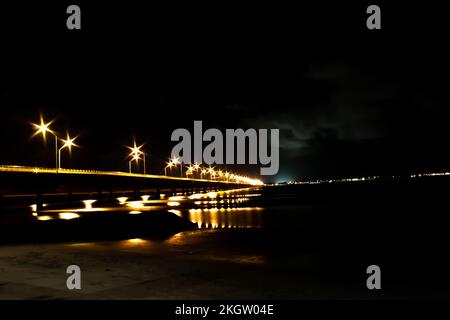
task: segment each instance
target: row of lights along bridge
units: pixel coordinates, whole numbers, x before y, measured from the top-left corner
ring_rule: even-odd
[[[217,169],[211,166],[207,167],[203,167],[197,163],[186,166],[183,174],[183,163],[178,157],[171,157],[164,168],[164,175],[167,176],[171,174],[173,169],[179,168],[180,177],[216,180],[231,182],[257,184],[262,184],[259,180],[252,179],[245,176],[238,175],[234,173]],[[40,134],[46,139],[46,135],[49,134],[53,136],[55,141],[55,166],[57,172],[61,167],[61,153],[65,148],[71,153],[73,147],[80,147],[75,142],[78,136],[71,138],[67,132],[65,139],[59,137],[50,127],[53,122],[53,120],[46,123],[42,115],[41,115],[39,124],[31,123],[35,130],[33,137]],[[146,175],[146,153],[142,150],[143,145],[138,147],[135,142],[133,147],[128,147],[131,151],[128,155],[130,159],[128,163],[129,165],[129,173],[132,174],[132,162],[135,161],[137,163],[142,160],[144,173]]]

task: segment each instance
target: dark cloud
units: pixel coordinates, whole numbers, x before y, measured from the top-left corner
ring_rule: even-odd
[[[445,104],[449,97],[431,94],[429,82],[439,82],[440,78],[436,76],[423,79],[420,72],[413,77],[389,67],[396,61],[386,61],[382,64],[359,59],[355,61],[323,61],[311,63],[308,69],[301,77],[305,80],[304,85],[317,93],[315,96],[307,95],[303,101],[299,97],[294,104],[274,103],[272,108],[259,109],[256,117],[247,117],[241,121],[248,127],[278,128],[281,130],[282,168],[294,175],[298,174],[309,177],[323,173],[343,175],[360,174],[377,174],[388,171],[428,170],[437,168],[429,164],[435,162],[434,158],[439,154],[441,164],[448,163],[442,169],[447,168],[449,159],[447,152],[437,151],[440,147],[438,141],[444,144],[448,136],[443,129],[445,125],[442,120],[448,117],[449,111]],[[429,141],[428,146],[422,141]],[[322,88],[316,91],[315,87]]]

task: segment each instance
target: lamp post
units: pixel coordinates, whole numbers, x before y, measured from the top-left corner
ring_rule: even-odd
[[[167,168],[171,169],[174,165],[175,164],[171,161],[169,161],[165,167],[164,170],[165,176],[167,176]]]
[[[140,160],[142,159],[140,159],[138,154],[135,155],[134,154],[132,158],[129,162],[129,173],[131,173],[131,165],[132,161],[136,161],[136,163]]]
[[[213,180],[215,176],[215,174],[214,167],[209,166],[208,171],[208,172],[210,176],[210,180]]]
[[[67,137],[66,140],[62,139],[61,139],[64,143],[58,150],[58,169],[61,169],[61,150],[65,148],[67,148],[69,149],[69,153],[71,153],[71,149],[73,145],[73,147],[79,147],[73,142],[78,138],[76,137],[71,139],[69,135],[67,133]]]
[[[192,167],[192,171],[195,172],[201,171],[200,170],[200,163],[199,165],[196,161]],[[193,173],[193,177],[195,178],[195,176]]]
[[[182,161],[177,157],[173,156],[171,160],[175,166],[178,164],[180,164],[180,176],[183,177],[182,168]]]
[[[144,176],[146,173],[146,153],[144,152],[142,152],[143,156],[144,171]]]
[[[36,131],[32,136],[33,137],[38,134],[42,134],[45,142],[46,138],[46,133],[49,133],[54,136],[55,140],[55,165],[56,173],[58,170],[58,138],[54,131],[49,128],[49,127],[53,122],[53,120],[47,123],[45,123],[45,122],[42,115],[40,117],[40,124],[36,124],[32,123],[33,126],[35,127]]]
[[[143,157],[143,162],[144,174],[146,174],[146,153],[140,149],[144,146],[142,145],[138,147],[136,146],[136,142],[134,142],[134,146],[132,147],[128,147],[131,151],[130,156],[141,155],[142,153]],[[140,158],[137,160],[141,160]]]
[[[192,166],[188,166],[185,174],[186,176],[187,179],[189,175],[193,175],[193,168]]]
[[[187,179],[188,175],[193,175],[194,169],[195,168],[191,165],[187,167],[186,176]]]

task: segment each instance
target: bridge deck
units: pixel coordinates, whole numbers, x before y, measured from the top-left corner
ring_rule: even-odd
[[[147,174],[132,173],[117,171],[84,170],[78,169],[70,169],[64,168],[58,169],[54,168],[32,167],[23,166],[7,165],[2,165],[0,168],[0,172],[32,173],[37,174],[41,173],[54,174],[95,175],[101,175],[127,177],[139,178],[162,179],[169,180],[192,181],[207,182],[220,183],[227,184],[232,182],[216,180],[203,179],[189,178],[170,176]],[[245,184],[244,182],[239,184]]]
[[[205,189],[215,189],[220,190],[240,188],[252,186],[251,183],[202,179],[146,174],[131,173],[116,171],[82,170],[78,169],[62,169],[35,167],[17,166],[8,166],[4,165],[0,167],[0,195],[23,194],[35,194],[59,192],[92,192],[130,190],[150,190],[148,189],[160,190],[164,189],[171,190],[191,190],[200,188]]]

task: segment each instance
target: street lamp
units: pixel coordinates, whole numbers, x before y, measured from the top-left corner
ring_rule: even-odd
[[[185,173],[186,175],[186,179],[189,175],[193,175],[193,170],[194,170],[193,166],[188,166],[187,169],[186,173]]]
[[[183,177],[182,170],[182,161],[177,157],[173,156],[171,160],[175,166],[178,164],[180,164],[180,176]]]
[[[146,173],[146,153],[141,150],[141,148],[144,146],[142,145],[138,147],[136,146],[136,142],[134,142],[134,147],[128,147],[131,151],[130,156],[141,155],[141,154],[143,155],[144,173],[145,175]],[[141,160],[140,158],[137,160]]]
[[[38,124],[32,123],[32,124],[36,130],[34,134],[31,136],[33,137],[39,134],[42,134],[45,142],[46,138],[46,133],[49,133],[55,137],[55,165],[56,171],[58,168],[58,138],[54,131],[52,131],[49,127],[53,122],[55,120],[49,121],[51,122],[45,123],[45,122],[42,115],[40,117],[40,124]]]
[[[139,156],[139,154],[135,154],[129,162],[129,173],[131,173],[131,165],[132,161],[136,161],[136,163],[140,160],[142,159]]]
[[[65,148],[67,148],[69,149],[69,153],[71,153],[72,146],[75,147],[79,147],[73,142],[78,138],[76,137],[71,139],[68,133],[67,136],[66,140],[62,139],[61,139],[64,143],[58,150],[58,169],[61,169],[61,150]]]
[[[215,176],[215,174],[214,167],[209,166],[208,171],[208,172],[210,176],[210,180],[213,180]]]
[[[196,161],[192,167],[194,169],[191,171],[196,172],[200,170],[200,166]]]
[[[144,171],[144,176],[146,173],[146,153],[144,152],[142,152],[143,156]]]
[[[164,169],[165,175],[166,177],[167,175],[167,168],[171,169],[175,164],[171,161],[170,161],[168,162],[167,163],[167,164]]]

